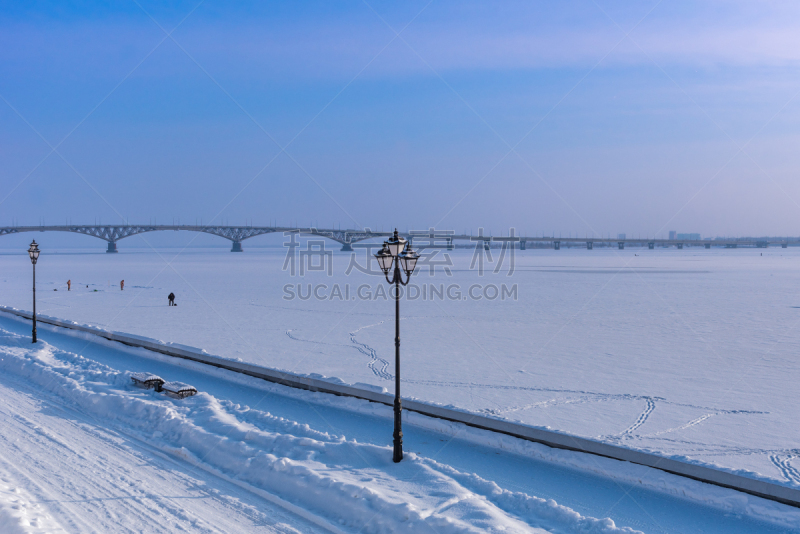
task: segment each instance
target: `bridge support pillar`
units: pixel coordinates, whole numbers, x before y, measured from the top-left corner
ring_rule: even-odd
[[[243,249],[240,241],[234,241],[232,245],[231,253],[232,252],[243,252]]]
[[[348,252],[353,251],[353,249],[350,243],[346,242],[342,244],[341,252],[342,251]]]
[[[619,250],[624,250],[624,247],[625,243],[621,241],[619,243],[618,241],[618,246]]]
[[[711,244],[710,243],[706,243],[705,246],[706,249],[710,249],[711,248]]]
[[[586,246],[587,250],[593,250],[593,242],[589,241],[587,241]]]
[[[560,250],[560,245],[561,245],[560,241],[554,241],[553,243],[555,251],[556,250]]]
[[[116,253],[118,252],[115,241],[109,241],[108,244],[106,253]]]
[[[525,240],[521,240],[520,243],[520,250],[526,250],[526,242]]]
[[[783,248],[787,248],[788,246],[788,244],[784,243],[782,243],[781,246]]]
[[[648,245],[648,249],[653,250],[654,248],[655,243],[653,242],[649,242]]]
[[[678,249],[683,249],[683,243],[678,243],[677,246]]]

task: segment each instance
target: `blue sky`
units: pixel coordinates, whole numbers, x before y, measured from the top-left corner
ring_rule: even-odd
[[[521,233],[666,235],[668,230],[716,235],[800,235],[798,120],[800,116],[800,6],[787,2],[444,2],[220,2],[216,0],[165,3],[140,1],[105,3],[3,2],[0,19],[0,224],[121,222],[221,221],[329,226],[485,229],[498,235],[513,226]]]

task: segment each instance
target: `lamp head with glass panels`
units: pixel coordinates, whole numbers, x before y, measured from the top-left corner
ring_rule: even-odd
[[[36,265],[40,252],[37,243],[33,240],[28,251],[32,264]]]
[[[388,274],[389,270],[391,269],[394,259],[389,250],[387,242],[384,242],[382,249],[375,255],[379,265],[384,274]]]

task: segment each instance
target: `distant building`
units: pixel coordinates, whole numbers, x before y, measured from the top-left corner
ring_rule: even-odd
[[[677,239],[680,240],[701,240],[701,235],[698,233],[685,233],[683,234],[677,234]]]
[[[669,231],[669,240],[675,240],[676,238],[676,231]]]
[[[626,234],[625,233],[622,233],[618,234],[618,239],[623,240],[627,239],[626,238]]]

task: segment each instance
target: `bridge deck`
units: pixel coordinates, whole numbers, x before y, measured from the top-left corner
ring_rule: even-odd
[[[348,229],[326,229],[310,227],[254,226],[184,225],[53,225],[49,226],[20,226],[0,227],[0,236],[25,232],[44,232],[53,231],[79,233],[105,240],[109,243],[108,252],[116,252],[116,242],[130,236],[157,231],[190,231],[207,233],[233,241],[233,251],[241,251],[241,241],[255,236],[273,233],[293,233],[306,236],[320,236],[342,244],[344,250],[352,250],[351,245],[356,242],[389,237],[392,233],[371,231],[368,227],[362,230]],[[764,247],[770,245],[800,244],[800,238],[749,238],[702,240],[689,240],[642,238],[566,237],[544,236],[514,236],[493,236],[457,234],[447,231],[413,231],[400,234],[422,246],[447,246],[456,241],[464,241],[488,244],[494,242],[552,243],[557,249],[562,244],[592,244],[656,246],[738,246]]]

